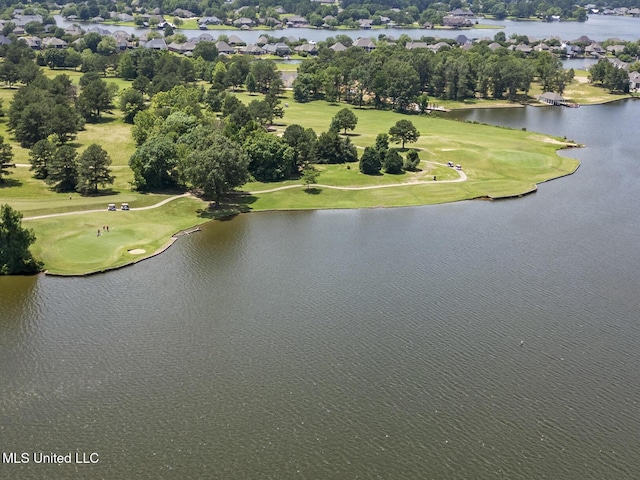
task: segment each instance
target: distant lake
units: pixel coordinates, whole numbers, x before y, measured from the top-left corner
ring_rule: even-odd
[[[455,112],[453,117],[545,132],[585,143],[588,147],[562,152],[583,162],[575,175],[540,185],[537,193],[513,201],[475,201],[411,208],[257,213],[204,225],[201,232],[180,238],[166,253],[129,268],[88,278],[0,277],[0,431],[5,452],[98,452],[98,465],[2,465],[2,478],[210,479],[471,479],[636,480],[640,469],[639,431],[640,301],[638,290],[640,221],[639,102],[625,101],[614,104],[573,109],[556,107]]]
[[[331,36],[345,34],[355,39],[361,37],[377,37],[381,34],[397,37],[405,33],[415,39],[425,36],[433,36],[447,38],[454,38],[462,34],[470,38],[492,37],[501,30],[508,37],[513,34],[526,35],[540,39],[557,36],[564,40],[572,40],[584,35],[596,40],[603,40],[614,37],[635,42],[640,38],[640,18],[596,15],[590,15],[588,22],[541,22],[477,19],[478,23],[496,28],[453,30],[436,30],[393,28],[378,30],[345,30],[299,29],[293,28],[277,30],[206,30],[214,36],[235,34],[248,43],[255,43],[258,37],[265,34],[275,37],[290,36],[316,41],[322,41]],[[131,27],[96,24],[82,24],[83,28],[97,27],[111,31],[121,30],[138,35],[149,29],[142,29]],[[54,16],[58,25],[64,28],[75,23],[64,20],[60,15]],[[197,36],[202,32],[195,30],[181,30],[188,38]]]

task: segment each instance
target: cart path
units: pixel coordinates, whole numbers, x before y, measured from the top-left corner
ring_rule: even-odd
[[[87,213],[92,213],[105,212],[105,209],[94,210],[83,210],[68,212],[50,214],[38,216],[30,217],[26,217],[22,219],[23,221],[28,220],[33,220],[66,216],[82,214]],[[184,194],[178,195],[170,197],[150,206],[134,208],[130,208],[130,211],[139,211],[148,210],[160,207],[174,200],[181,198],[187,197],[193,195],[190,193],[186,193]]]
[[[454,183],[466,181],[467,177],[466,173],[461,170],[456,170],[460,177],[452,180],[430,181],[414,181],[382,185],[354,187],[347,187],[318,184],[313,184],[313,187],[318,187],[338,190],[349,191],[369,190],[385,188],[400,187],[420,185],[435,185],[445,183]],[[50,214],[23,218],[22,221],[51,218],[89,213],[95,213],[104,212],[106,209],[95,209],[93,210],[82,210],[67,212]],[[193,196],[190,192],[173,196],[149,206],[144,207],[130,208],[130,211],[140,211],[158,208],[176,199]],[[240,192],[249,195],[270,193],[295,188],[307,186],[303,184],[294,184],[265,190],[245,192]],[[24,164],[18,164],[21,166],[29,166]]]
[[[346,187],[318,184],[313,184],[309,187],[318,187],[325,188],[348,191],[369,190],[383,188],[399,187],[419,185],[435,185],[445,183],[456,183],[466,181],[467,177],[466,173],[461,170],[457,170],[459,178],[451,180],[432,181],[414,181],[399,183],[380,185],[356,187]],[[277,187],[272,189],[246,192],[244,193],[252,195],[255,194],[261,194],[274,192],[288,189],[301,187],[306,185],[300,184],[296,184],[287,186]]]

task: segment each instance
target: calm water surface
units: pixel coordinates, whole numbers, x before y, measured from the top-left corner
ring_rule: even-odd
[[[276,30],[207,30],[213,37],[235,34],[249,43],[255,43],[260,36],[266,34],[276,37],[289,36],[317,41],[322,41],[329,37],[334,37],[338,34],[345,34],[355,39],[361,37],[377,37],[381,34],[393,36],[397,39],[402,33],[416,39],[425,36],[431,36],[447,38],[454,38],[462,34],[470,38],[492,37],[501,30],[508,37],[514,34],[531,36],[538,39],[544,39],[554,35],[566,40],[573,40],[585,34],[591,39],[601,41],[610,38],[618,38],[629,41],[636,41],[640,36],[640,18],[592,15],[587,22],[541,22],[477,19],[478,22],[488,28],[459,30],[435,30],[396,28],[365,30],[334,30],[295,28]],[[83,24],[83,29],[97,27],[111,31],[122,30],[139,36],[149,30],[126,26]],[[65,28],[74,24],[56,14],[55,18],[58,26]],[[182,30],[189,38],[197,36],[202,32],[194,30]]]
[[[251,214],[208,225],[199,233],[182,238],[163,255],[126,269],[84,279],[0,278],[0,435],[4,452],[98,452],[98,465],[0,465],[0,478],[215,479],[636,479],[640,470],[640,349],[638,275],[640,260],[638,103],[630,102],[578,109],[536,108],[465,112],[469,119],[549,132],[587,143],[587,148],[565,152],[583,161],[575,175],[542,185],[536,194],[515,200],[496,202],[477,201],[413,208]]]

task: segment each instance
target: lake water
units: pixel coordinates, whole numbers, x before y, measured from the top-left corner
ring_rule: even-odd
[[[338,30],[308,29],[255,30],[244,31],[236,30],[208,30],[207,32],[214,36],[235,34],[250,44],[255,43],[260,36],[266,34],[274,37],[291,36],[320,42],[338,34],[344,34],[356,39],[360,37],[377,37],[381,34],[390,35],[397,38],[404,33],[415,39],[425,36],[431,36],[447,38],[454,38],[462,34],[470,38],[492,37],[501,30],[508,37],[514,34],[531,36],[540,39],[557,36],[564,40],[573,40],[585,34],[591,39],[601,41],[613,37],[635,42],[640,36],[640,18],[596,15],[590,15],[588,22],[540,22],[476,19],[489,28],[461,30],[436,30],[393,28],[378,30]],[[125,26],[83,24],[83,28],[97,27],[111,31],[122,30],[139,36],[149,30]],[[65,28],[74,24],[58,15],[55,18],[58,26]],[[184,30],[185,35],[190,38],[200,35],[200,31]]]
[[[638,102],[628,102],[583,108],[529,108],[456,113],[468,119],[548,132],[588,144],[565,153],[583,161],[575,175],[540,185],[539,192],[517,200],[468,202],[411,208],[249,214],[204,226],[203,231],[180,239],[166,253],[130,268],[82,279],[38,277],[0,278],[0,435],[4,452],[99,453],[96,465],[0,465],[0,477],[16,479],[63,478],[150,479],[201,478],[224,479],[523,479],[636,479],[640,468],[640,381],[639,215]]]

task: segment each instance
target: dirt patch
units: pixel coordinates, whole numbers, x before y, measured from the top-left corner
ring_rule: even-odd
[[[142,249],[131,249],[127,252],[133,255],[137,255],[146,253],[146,250]]]

